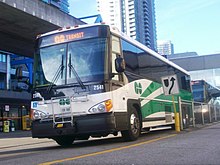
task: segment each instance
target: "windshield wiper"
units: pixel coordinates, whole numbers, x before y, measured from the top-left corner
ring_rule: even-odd
[[[76,71],[71,62],[71,54],[69,54],[69,65],[68,63],[69,71],[69,76],[71,79],[71,70],[73,72],[74,76],[75,76],[77,81],[82,89],[86,89],[86,88],[79,76]]]
[[[64,55],[62,55],[62,59],[61,63],[56,72],[54,76],[47,89],[47,90],[49,93],[52,88],[54,84],[55,83],[56,83],[60,75],[61,75],[61,80],[63,77],[63,72],[65,67],[64,66]]]

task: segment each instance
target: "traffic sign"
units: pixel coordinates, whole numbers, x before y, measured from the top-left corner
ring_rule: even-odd
[[[179,93],[179,87],[177,77],[176,75],[172,75],[168,76],[165,76],[161,78],[162,83],[164,92],[164,95],[168,95],[177,94]]]
[[[7,111],[8,113],[9,109],[9,105],[5,105],[5,111]]]

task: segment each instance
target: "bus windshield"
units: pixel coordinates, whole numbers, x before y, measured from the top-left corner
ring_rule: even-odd
[[[36,65],[35,63],[36,68],[35,73],[35,86],[37,87],[51,85],[59,85],[74,84],[87,83],[85,82],[103,81],[105,73],[106,72],[104,67],[105,65],[107,49],[107,38],[91,38],[93,39],[82,40],[61,44],[43,48],[40,49],[38,54],[35,59]]]

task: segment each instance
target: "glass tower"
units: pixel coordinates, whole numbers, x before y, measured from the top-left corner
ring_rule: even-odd
[[[131,37],[142,43],[150,48],[157,51],[157,47],[156,40],[157,39],[156,32],[155,10],[154,0],[97,0],[97,7],[103,19],[103,21],[111,25],[113,25]]]

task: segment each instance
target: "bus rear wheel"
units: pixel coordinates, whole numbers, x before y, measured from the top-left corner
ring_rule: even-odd
[[[122,137],[123,137],[125,141],[132,141],[137,140],[137,139],[140,135],[141,130],[140,127],[141,127],[140,120],[139,116],[136,110],[135,109],[131,109],[129,113],[128,118],[129,125],[128,130],[121,131],[122,135]]]
[[[63,136],[61,137],[57,137],[53,139],[57,142],[57,144],[61,145],[59,146],[64,146],[64,147],[72,145],[73,141],[74,143],[75,137],[69,136]]]

